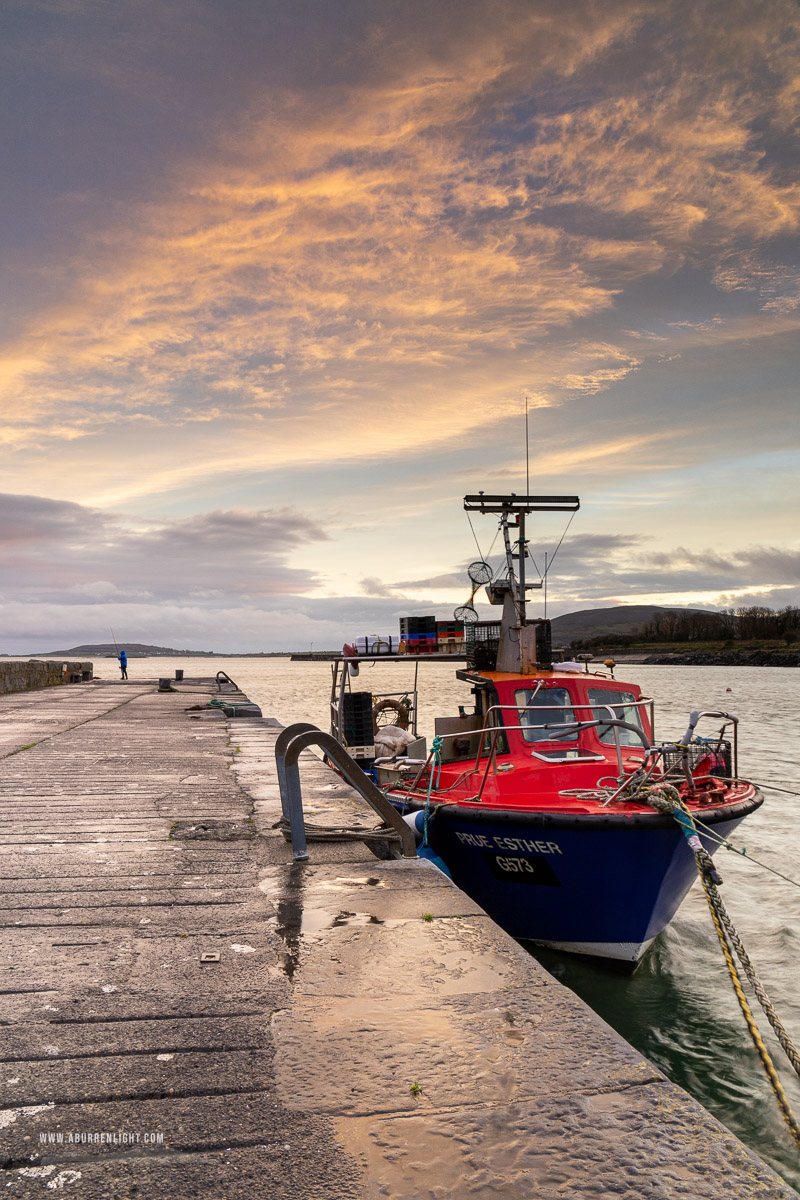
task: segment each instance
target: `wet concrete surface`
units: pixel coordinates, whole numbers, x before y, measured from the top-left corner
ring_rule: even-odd
[[[0,1187],[8,1197],[208,1197],[212,1200],[355,1200],[368,1197],[498,1200],[611,1195],[626,1197],[794,1197],[774,1173],[551,977],[427,861],[378,861],[360,841],[310,843],[310,862],[297,865],[277,824],[281,811],[272,749],[279,727],[273,719],[224,719],[218,712],[186,710],[217,691],[210,683],[189,679],[173,693],[158,693],[153,683],[97,683],[0,698],[0,1082]],[[309,751],[300,760],[308,820],[374,827],[376,817]]]

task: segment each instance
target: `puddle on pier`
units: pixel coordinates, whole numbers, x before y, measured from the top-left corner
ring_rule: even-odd
[[[299,965],[302,939],[314,940],[330,929],[375,925],[395,926],[402,923],[398,920],[385,920],[370,913],[320,905],[317,898],[307,908],[306,883],[307,864],[291,863],[286,874],[276,873],[260,881],[259,888],[270,897],[276,911],[275,922],[276,930],[286,946],[283,969],[291,982]],[[314,893],[351,893],[357,887],[385,887],[385,881],[373,876],[344,876],[331,880],[314,880]]]

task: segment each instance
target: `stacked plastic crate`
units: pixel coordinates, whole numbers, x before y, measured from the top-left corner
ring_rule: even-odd
[[[342,716],[342,731],[347,749],[352,757],[360,759],[367,758],[375,758],[373,712],[372,713],[373,698],[371,692],[345,692],[343,697]]]
[[[446,653],[464,655],[464,625],[460,622],[451,620],[449,621],[436,621],[436,627],[437,649],[439,653]]]
[[[418,654],[435,653],[437,649],[437,624],[435,616],[400,617],[400,636],[405,645],[407,654]]]

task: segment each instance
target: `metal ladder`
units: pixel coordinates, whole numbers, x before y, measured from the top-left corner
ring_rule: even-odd
[[[319,746],[339,770],[347,782],[397,834],[400,842],[400,853],[392,852],[392,857],[416,857],[416,840],[412,830],[382,792],[336,739],[308,722],[298,722],[284,729],[278,736],[275,747],[275,755],[283,815],[290,827],[294,861],[308,860],[308,856],[300,776],[298,761],[300,753],[312,745]]]

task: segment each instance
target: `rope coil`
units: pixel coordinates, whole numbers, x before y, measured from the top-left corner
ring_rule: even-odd
[[[310,842],[379,841],[400,843],[400,837],[396,830],[378,826],[374,827],[358,826],[329,826],[305,822],[306,839]],[[282,817],[277,821],[270,828],[280,830],[287,842],[291,842],[291,826],[288,818]]]

